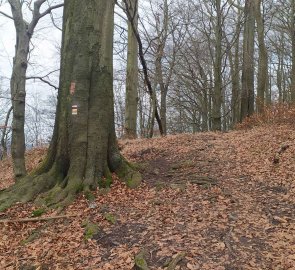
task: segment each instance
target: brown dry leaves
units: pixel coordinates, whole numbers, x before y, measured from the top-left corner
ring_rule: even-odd
[[[205,133],[194,135],[177,135],[149,140],[124,141],[120,143],[123,154],[131,160],[141,164],[140,168],[144,177],[144,182],[140,188],[135,190],[128,189],[116,179],[110,191],[104,194],[97,190],[95,202],[90,205],[82,195],[64,213],[78,217],[47,222],[0,224],[0,269],[20,269],[24,265],[34,265],[39,269],[132,269],[134,255],[143,249],[147,252],[147,261],[151,269],[163,269],[164,262],[185,251],[187,257],[178,264],[177,269],[221,269],[295,269],[295,184],[295,131],[287,126],[266,126],[248,130],[243,130],[226,133]],[[5,213],[0,214],[0,218],[14,218],[29,217],[36,207],[31,204],[15,206]],[[85,240],[82,224],[86,218],[99,225],[100,229],[94,240]],[[199,186],[188,183],[196,176],[210,176],[218,180],[218,186]],[[1,163],[2,188],[12,184],[9,162]],[[278,164],[273,164],[273,158],[282,145],[289,145],[288,149],[282,153]],[[106,213],[116,217],[116,223],[112,224],[105,219]],[[22,242],[35,232],[38,236],[29,243]],[[44,215],[52,216],[57,214],[51,210]],[[37,150],[34,167],[40,158]]]

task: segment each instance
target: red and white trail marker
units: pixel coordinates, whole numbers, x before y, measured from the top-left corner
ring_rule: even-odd
[[[72,115],[77,115],[78,113],[78,106],[76,105],[72,105]]]

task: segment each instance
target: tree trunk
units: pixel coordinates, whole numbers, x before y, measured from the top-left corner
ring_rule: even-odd
[[[204,132],[208,131],[208,93],[207,95],[208,87],[207,82],[205,82],[205,88],[202,93],[202,110],[201,114],[202,130]]]
[[[11,8],[14,19],[14,22],[16,31],[16,35],[15,56],[13,60],[13,65],[12,74],[10,82],[10,86],[13,110],[12,127],[11,156],[12,154],[14,176],[18,179],[26,175],[25,158],[25,136],[24,132],[25,112],[26,84],[26,74],[28,63],[29,48],[31,37],[30,33],[27,31],[28,25],[22,18],[21,5],[19,1],[10,1]]]
[[[258,39],[259,55],[258,67],[257,90],[257,109],[258,113],[262,113],[264,109],[265,99],[267,94],[268,86],[268,55],[264,39],[264,23],[263,18],[261,12],[261,0],[256,0],[255,3],[255,14],[257,26]]]
[[[280,46],[276,48],[276,52],[278,56],[278,64],[276,72],[277,85],[278,89],[279,96],[278,99],[280,103],[281,103],[285,102],[284,97],[285,99],[284,90],[284,56],[282,53],[283,50],[284,52],[284,39],[283,35],[281,35],[278,46]]]
[[[167,116],[166,118],[167,110],[167,91],[166,90],[162,91],[161,92],[161,100],[160,113],[163,130],[163,134],[161,135],[167,135]]]
[[[7,113],[3,129],[2,131],[1,142],[0,160],[2,160],[6,158],[7,156],[7,134],[8,124],[11,112],[12,112],[13,107],[10,107],[10,108]]]
[[[254,113],[254,37],[255,27],[254,8],[255,8],[253,0],[246,0],[245,5],[244,12],[245,16],[244,21],[244,29],[243,54],[242,77],[242,84],[241,105],[241,110],[240,121]]]
[[[126,181],[129,186],[134,187],[140,183],[141,178],[139,174],[135,172],[119,153],[115,133],[113,95],[113,73],[112,58],[114,2],[109,0],[91,0],[87,1],[73,0],[66,0],[64,12],[60,83],[54,131],[52,140],[45,162],[33,174],[20,180],[16,185],[0,193],[0,210],[4,209],[18,201],[25,202],[33,199],[41,193],[47,192],[39,198],[48,205],[64,205],[72,201],[78,192],[83,191],[87,192],[98,186],[98,181],[102,181],[103,177],[110,178],[110,172],[115,172]]]
[[[222,94],[222,19],[221,4],[221,0],[216,0],[216,6],[217,12],[215,35],[215,52],[214,75],[214,88],[212,114],[212,130],[215,131],[220,131],[221,129],[221,116]]]
[[[240,110],[240,62],[240,58],[239,56],[240,44],[241,20],[241,13],[239,10],[238,17],[235,31],[235,35],[234,40],[232,45],[228,40],[228,47],[229,47],[228,51],[230,67],[231,85],[232,90],[231,97],[231,121],[230,126],[233,127],[239,121],[240,117],[239,118]],[[232,52],[231,47],[233,47],[234,51],[234,53]]]
[[[294,104],[295,102],[295,1],[293,0],[291,2],[291,12],[290,16],[291,20],[291,30],[290,28],[291,33],[291,37],[292,53],[292,61],[291,80],[291,103]]]
[[[136,37],[133,31],[132,24],[133,23],[137,32],[138,24],[138,0],[132,0],[127,8],[131,9],[129,10],[130,14],[132,14],[133,18],[132,22],[128,22],[128,45],[127,64],[126,87],[125,110],[125,132],[124,137],[132,139],[132,138],[136,138],[137,116],[138,91],[138,45]]]
[[[174,67],[170,67],[169,73],[170,73],[165,84],[164,79],[164,77],[162,65],[163,65],[164,50],[166,45],[168,34],[168,27],[169,17],[168,2],[169,1],[165,0],[163,2],[163,26],[160,33],[158,30],[158,35],[162,37],[158,39],[158,46],[157,50],[155,66],[156,68],[156,80],[158,81],[160,88],[161,95],[160,114],[161,121],[162,125],[163,132],[162,136],[167,134],[167,119],[166,115],[167,107],[167,97],[169,82],[171,78],[171,73]]]

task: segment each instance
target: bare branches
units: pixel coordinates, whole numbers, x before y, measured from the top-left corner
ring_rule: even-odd
[[[47,84],[52,87],[56,90],[58,90],[58,87],[54,85],[49,81],[44,78],[45,77],[36,76],[33,76],[25,78],[28,80],[36,80],[36,79],[41,81]]]
[[[35,28],[39,20],[43,17],[52,12],[52,10],[62,7],[65,4],[61,4],[55,5],[50,7],[42,13],[40,13],[40,9],[43,3],[47,1],[45,0],[39,0],[34,2],[33,18],[28,27],[28,32],[31,36],[32,35]]]
[[[13,17],[1,11],[0,10],[0,14],[1,14],[6,17],[12,20],[13,20]]]
[[[56,90],[60,89],[58,88],[59,87],[53,84],[53,83],[49,81],[49,75],[50,75],[60,70],[58,69],[56,70],[54,70],[43,76],[30,76],[25,78],[28,80],[39,80],[47,84],[51,87],[52,87]]]

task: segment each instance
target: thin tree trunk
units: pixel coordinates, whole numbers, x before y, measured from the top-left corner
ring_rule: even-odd
[[[216,0],[216,4],[217,14],[215,32],[215,51],[214,74],[214,88],[212,114],[212,130],[215,131],[220,131],[221,129],[221,117],[222,95],[222,19],[221,4],[221,0]]]
[[[127,64],[126,87],[125,110],[125,131],[124,137],[131,139],[136,138],[137,116],[138,91],[138,45],[136,37],[133,31],[132,24],[133,24],[137,32],[138,24],[138,7],[137,0],[132,0],[128,6],[130,14],[132,14],[132,22],[128,21],[128,45]]]
[[[245,5],[244,12],[245,16],[244,29],[243,54],[242,77],[242,82],[241,105],[241,110],[240,121],[254,113],[254,39],[255,25],[254,8],[255,8],[253,0],[246,0]]]
[[[295,1],[293,0],[291,0],[291,12],[290,16],[291,20],[291,30],[290,28],[291,33],[291,37],[292,53],[292,61],[291,80],[291,103],[294,104],[295,102]]]
[[[255,14],[257,26],[258,39],[259,55],[258,67],[257,90],[257,101],[256,101],[258,113],[262,113],[264,109],[264,106],[267,93],[268,89],[268,55],[265,43],[264,36],[264,25],[263,18],[261,12],[261,0],[256,0],[255,3]]]
[[[25,115],[26,89],[26,73],[28,64],[29,46],[31,37],[27,31],[28,26],[23,20],[21,12],[21,4],[17,1],[10,1],[16,30],[16,37],[15,56],[13,60],[13,66],[10,84],[12,103],[13,108],[12,129],[11,152],[13,163],[13,168],[14,174],[17,179],[26,175],[25,158],[25,135],[24,131]]]
[[[7,143],[6,139],[7,133],[8,124],[11,112],[12,112],[13,107],[10,107],[6,115],[6,117],[4,125],[2,132],[1,141],[1,147],[2,149],[0,159],[1,160],[5,159],[7,156]]]
[[[231,122],[230,124],[232,128],[239,120],[240,106],[239,98],[240,100],[240,66],[239,61],[240,61],[239,57],[240,43],[241,17],[241,12],[239,11],[237,23],[235,32],[235,36],[233,45],[231,45],[228,40],[228,46],[229,48],[228,53],[230,66],[231,84],[232,88],[231,95]],[[234,51],[234,53],[232,52],[231,47],[233,47]]]

